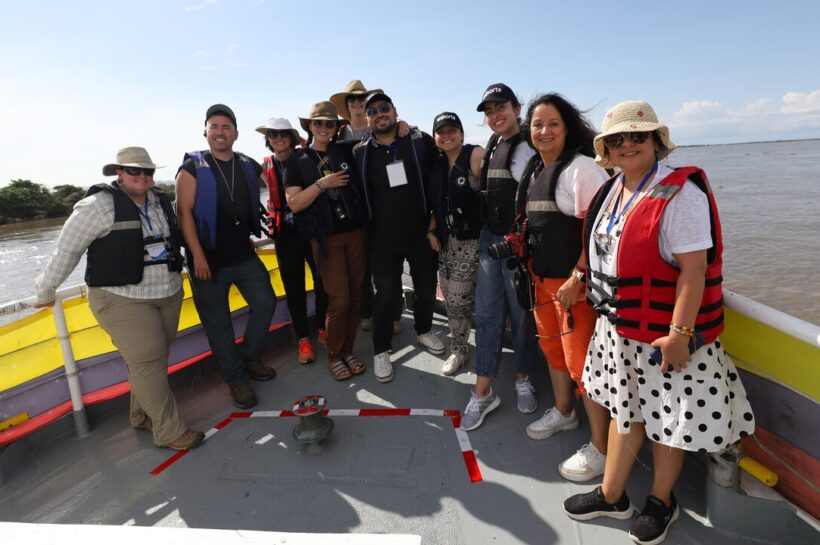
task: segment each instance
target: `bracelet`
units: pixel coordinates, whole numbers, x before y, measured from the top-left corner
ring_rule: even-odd
[[[687,337],[692,337],[694,334],[694,328],[688,328],[684,326],[679,325],[675,323],[670,323],[670,330]]]
[[[427,231],[427,235],[433,234],[434,235],[436,234],[436,230],[434,229],[428,229]]]
[[[323,193],[325,190],[326,189],[318,179],[315,183],[321,193]]]

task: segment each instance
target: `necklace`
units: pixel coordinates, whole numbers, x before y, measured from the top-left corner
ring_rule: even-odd
[[[222,179],[229,193],[231,203],[235,202],[234,201],[234,191],[235,171],[234,167],[235,155],[233,155],[231,161],[231,180],[229,185],[227,180],[222,170],[218,165],[217,171],[219,172]]]

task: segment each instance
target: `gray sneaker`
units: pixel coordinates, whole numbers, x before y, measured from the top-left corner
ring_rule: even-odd
[[[538,405],[537,399],[535,396],[535,389],[529,377],[524,377],[526,378],[517,379],[515,383],[515,387],[517,395],[517,407],[520,412],[525,414],[529,414],[535,411]]]
[[[471,396],[461,420],[461,429],[465,431],[470,431],[479,427],[487,414],[497,408],[500,404],[500,399],[496,394],[491,391],[486,397],[480,398],[472,390]]]

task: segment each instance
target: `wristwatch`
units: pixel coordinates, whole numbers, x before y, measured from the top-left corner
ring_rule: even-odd
[[[571,275],[575,276],[575,277],[580,283],[585,284],[585,275],[584,271],[581,270],[576,267],[574,267],[571,272]]]

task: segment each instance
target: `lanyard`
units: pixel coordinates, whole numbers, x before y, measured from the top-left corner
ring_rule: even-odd
[[[611,233],[613,226],[618,223],[626,211],[629,210],[630,206],[635,198],[641,191],[649,180],[658,170],[658,162],[656,162],[651,169],[643,179],[635,191],[626,203],[619,213],[617,213],[623,191],[620,192],[613,206],[613,210],[610,216],[606,230],[607,236]]]
[[[142,209],[138,208],[138,211],[141,217],[145,219],[150,233],[153,233],[153,228],[150,217],[148,213],[148,200],[146,196],[146,201],[143,206]]]

